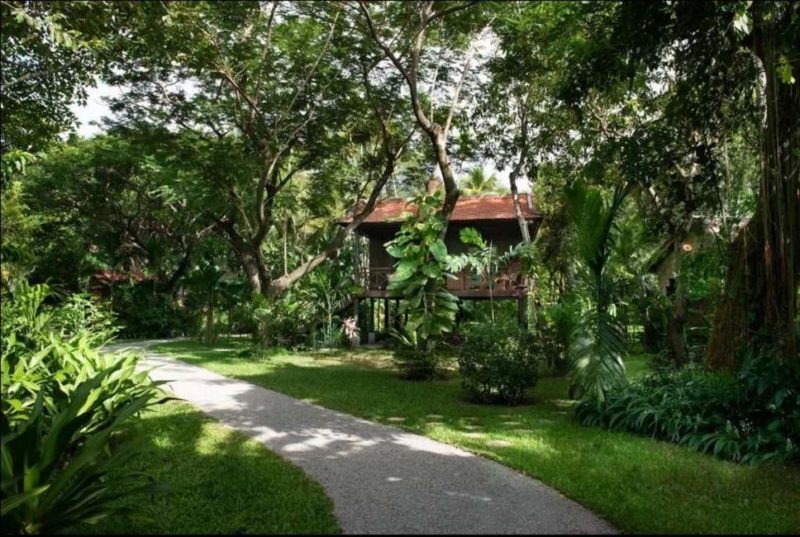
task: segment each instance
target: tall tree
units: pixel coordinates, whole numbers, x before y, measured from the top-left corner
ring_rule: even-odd
[[[645,4],[575,4],[566,9],[575,12],[582,28],[569,55],[575,68],[564,71],[563,101],[574,105],[582,116],[596,115],[601,130],[606,121],[591,103],[596,96],[624,105],[629,94],[647,97],[628,104],[652,106],[651,111],[635,109],[605,117],[613,121],[639,116],[650,120],[634,123],[606,148],[620,155],[619,164],[624,171],[639,174],[638,180],[665,210],[677,213],[668,226],[676,244],[680,244],[686,220],[694,215],[691,206],[707,198],[702,192],[713,192],[723,175],[720,171],[725,141],[748,120],[763,127],[760,147],[762,168],[758,207],[735,241],[728,272],[727,286],[707,350],[706,365],[715,368],[733,367],[739,350],[748,342],[762,338],[765,342],[779,345],[788,359],[797,357],[795,335],[797,321],[798,257],[798,155],[792,148],[798,146],[800,95],[795,77],[800,59],[798,5],[787,2],[656,2]],[[670,186],[660,192],[655,183]]]
[[[32,275],[37,280],[54,282],[77,291],[84,290],[86,281],[98,270],[112,270],[127,273],[143,273],[154,279],[159,290],[170,293],[175,291],[180,280],[189,270],[194,246],[212,230],[200,215],[188,209],[187,199],[176,186],[175,178],[186,181],[191,164],[183,161],[172,151],[164,151],[163,145],[147,143],[158,135],[158,131],[150,129],[143,132],[128,132],[98,136],[90,140],[75,139],[52,147],[31,169],[21,188],[28,205],[39,221],[30,253],[37,258]]]
[[[751,221],[740,233],[736,240],[727,279],[727,288],[723,304],[717,316],[708,349],[707,364],[712,367],[730,367],[733,353],[746,337],[752,334],[774,336],[788,359],[798,360],[796,335],[798,324],[798,286],[800,279],[800,138],[800,85],[793,75],[800,72],[800,6],[789,3],[756,3],[737,15],[739,21],[745,21],[745,14],[751,18],[753,27],[746,42],[760,63],[765,81],[765,113],[761,145],[762,168],[758,207]],[[752,316],[754,305],[756,318]]]
[[[192,134],[214,157],[198,155],[205,166],[201,191],[206,212],[226,237],[240,261],[255,294],[279,293],[319,262],[308,263],[271,285],[274,273],[264,260],[262,246],[275,221],[275,202],[299,172],[318,168],[323,160],[366,129],[376,134],[386,128],[382,121],[365,121],[359,114],[367,108],[363,91],[359,91],[360,76],[354,76],[347,58],[350,42],[340,4],[306,4],[298,2],[211,3],[142,4],[128,22],[130,29],[119,42],[120,60],[108,77],[112,82],[129,84],[130,90],[115,105],[124,123],[153,122]],[[376,199],[384,184],[376,179],[370,186]],[[363,180],[349,189],[355,193],[367,188]],[[399,142],[387,150],[396,159]],[[333,244],[320,259],[338,250]]]
[[[423,94],[420,85],[425,61],[431,61],[426,53],[426,39],[439,46],[436,52],[442,57],[446,45],[454,46],[460,43],[463,49],[465,36],[474,36],[480,26],[470,9],[476,2],[453,2],[439,3],[428,0],[403,3],[381,2],[375,8],[372,3],[359,2],[360,20],[393,66],[402,75],[409,93],[409,101],[417,124],[429,139],[433,156],[444,183],[445,193],[441,214],[446,222],[455,207],[459,193],[452,166],[451,152],[448,148],[448,139],[462,88],[469,73],[474,48],[469,48],[459,79],[453,83],[449,109],[444,117],[435,109],[435,92],[439,71],[435,69],[427,96]],[[430,104],[430,111],[425,110],[426,99]],[[428,51],[435,48],[429,44]],[[442,232],[446,232],[446,223]]]
[[[718,312],[707,350],[706,363],[711,368],[733,367],[739,351],[746,342],[759,340],[778,345],[787,359],[798,359],[796,341],[798,286],[800,275],[800,252],[797,247],[800,234],[798,178],[800,156],[795,149],[800,141],[800,91],[793,75],[800,65],[800,6],[786,2],[748,2],[695,4],[681,2],[674,4],[656,4],[645,10],[621,9],[618,21],[619,42],[637,47],[634,58],[649,66],[668,65],[675,70],[677,90],[670,105],[694,112],[695,119],[706,127],[723,123],[731,111],[746,114],[753,91],[760,95],[761,153],[762,168],[757,210],[734,242],[722,304]]]
[[[3,126],[0,143],[4,157],[11,150],[36,152],[42,150],[45,144],[72,125],[74,117],[69,107],[75,101],[85,101],[87,86],[94,85],[94,76],[100,68],[106,35],[112,30],[114,12],[124,8],[105,2],[69,2],[9,1],[3,0],[0,4],[1,38],[0,57],[3,67],[0,77],[0,114]]]

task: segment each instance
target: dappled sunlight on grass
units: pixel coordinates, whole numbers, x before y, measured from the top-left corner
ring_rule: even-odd
[[[133,509],[137,516],[129,519],[121,516],[109,517],[96,524],[76,528],[77,533],[114,534],[271,534],[279,533],[326,534],[339,532],[331,503],[319,485],[308,479],[302,471],[242,434],[221,425],[185,403],[172,401],[146,412],[136,432],[143,443],[143,451],[129,462],[130,467],[143,472],[155,480],[163,492],[152,497],[144,494],[127,497],[120,503]]]
[[[513,441],[509,447],[515,448],[529,453],[533,452],[539,457],[552,457],[559,454],[559,451],[553,447],[550,443],[546,442],[542,437],[534,435],[527,435],[523,436],[519,436]]]
[[[380,349],[354,349],[330,350],[320,351],[307,351],[307,354],[314,357],[326,358],[336,363],[358,365],[358,366],[378,368],[389,368],[393,367],[392,356],[390,352]]]
[[[616,433],[580,425],[573,417],[574,401],[568,399],[568,379],[543,376],[522,405],[510,407],[474,404],[465,395],[456,376],[425,382],[402,381],[391,365],[390,354],[381,349],[329,351],[308,351],[279,355],[260,363],[235,354],[246,346],[237,340],[225,351],[210,350],[194,343],[180,342],[160,347],[178,358],[316,404],[417,433],[486,456],[547,482],[598,513],[626,532],[688,532],[693,533],[800,532],[800,469],[768,464],[757,468],[733,464],[678,446],[626,433]],[[628,363],[628,375],[636,379],[647,372],[648,356],[632,356]],[[213,348],[228,348],[227,342]]]
[[[240,435],[233,430],[223,428],[219,434],[211,435],[196,442],[194,447],[197,454],[202,455],[211,455],[227,449],[231,446],[241,441]]]
[[[546,402],[550,405],[560,410],[555,413],[563,414],[572,409],[575,405],[575,401],[567,399],[551,399]]]

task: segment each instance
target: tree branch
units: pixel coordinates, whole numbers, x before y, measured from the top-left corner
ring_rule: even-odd
[[[351,222],[344,227],[339,229],[335,236],[324,250],[283,276],[271,282],[269,288],[269,295],[278,296],[287,290],[291,285],[323,263],[327,259],[337,254],[341,248],[347,236],[359,227],[362,222],[372,213],[383,188],[394,172],[396,161],[404,148],[400,147],[397,151],[388,151],[386,163],[382,173],[372,190],[369,198],[363,208],[353,215]],[[385,139],[386,144],[390,142]]]
[[[275,122],[273,130],[273,137],[275,136],[282,121],[286,114],[292,109],[298,98],[301,92],[305,91],[306,86],[315,72],[322,58],[326,53],[332,39],[340,13],[338,9],[332,23],[326,40],[319,54],[305,78],[295,92],[292,99],[289,104],[281,113]]]

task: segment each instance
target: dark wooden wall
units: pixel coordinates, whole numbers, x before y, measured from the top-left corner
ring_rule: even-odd
[[[460,253],[466,251],[470,248],[461,242],[459,236],[462,229],[466,227],[473,227],[478,230],[486,241],[491,241],[499,254],[503,254],[522,240],[517,221],[477,221],[469,223],[453,223],[449,225],[445,240],[449,253]],[[358,230],[369,238],[369,266],[375,268],[384,268],[393,266],[394,261],[386,251],[384,244],[391,240],[399,229],[398,225],[386,225],[367,227]],[[531,224],[531,235],[535,235],[535,224]]]

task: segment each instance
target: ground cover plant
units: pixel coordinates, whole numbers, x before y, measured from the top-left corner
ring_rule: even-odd
[[[529,395],[530,404],[511,407],[473,404],[465,394],[456,376],[425,382],[408,382],[400,378],[388,353],[375,350],[312,352],[286,352],[258,362],[237,355],[238,349],[247,347],[246,339],[222,340],[212,349],[194,342],[175,342],[156,347],[173,357],[317,404],[369,419],[401,427],[486,456],[539,479],[586,506],[625,532],[706,533],[796,533],[800,528],[796,507],[800,499],[800,473],[797,468],[771,462],[755,467],[731,463],[683,447],[637,435],[583,426],[574,418],[574,402],[568,399],[568,379],[543,376]],[[626,371],[632,381],[648,373],[647,356],[636,356],[627,360]]]
[[[137,365],[137,355],[106,352],[99,349],[117,330],[109,314],[86,297],[72,296],[62,303],[47,304],[55,297],[47,286],[30,286],[23,282],[3,294],[2,413],[2,515],[4,532],[28,534],[60,532],[129,534],[134,533],[338,533],[338,527],[332,513],[332,505],[321,488],[293,466],[246,437],[224,427],[183,403],[156,404],[167,398]]]
[[[750,354],[737,375],[722,375],[697,369],[668,370],[649,375],[640,381],[610,392],[604,402],[584,401],[577,407],[577,416],[584,424],[635,432],[689,446],[695,449],[737,462],[760,462],[772,459],[782,459],[798,463],[800,455],[800,376],[792,364],[784,364],[760,355]]]
[[[49,305],[44,301],[53,298],[50,289],[43,285],[30,286],[24,281],[12,285],[9,291],[3,293],[2,390],[0,450],[2,454],[2,514],[4,531],[27,534],[51,533],[123,513],[127,509],[115,503],[117,498],[141,494],[151,489],[152,481],[143,473],[131,470],[128,463],[140,447],[134,442],[123,440],[123,434],[135,421],[140,412],[164,400],[164,395],[146,373],[136,370],[137,357],[103,353],[97,348],[115,333],[110,317],[85,298],[72,297],[63,304]]]

